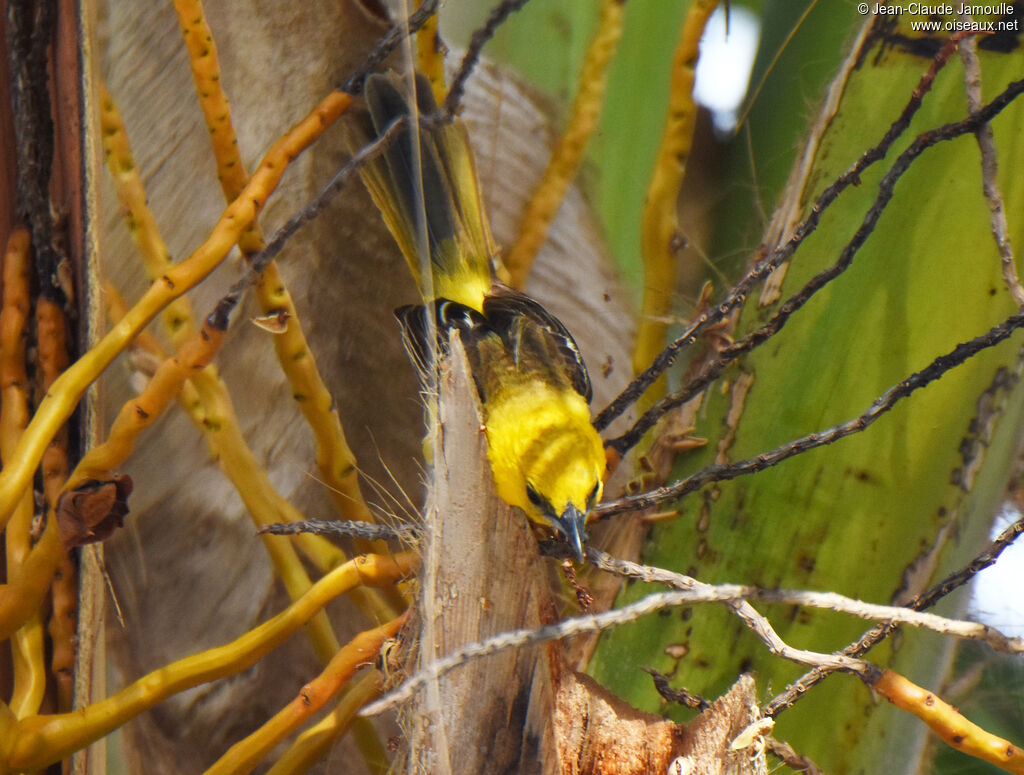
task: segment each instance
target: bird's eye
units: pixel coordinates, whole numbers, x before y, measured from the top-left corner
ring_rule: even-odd
[[[589,512],[594,506],[596,502],[598,495],[600,484],[598,481],[594,486],[587,498],[587,511]]]
[[[545,505],[545,499],[534,489],[532,485],[527,484],[526,489],[526,494],[529,501],[538,508],[542,510]]]

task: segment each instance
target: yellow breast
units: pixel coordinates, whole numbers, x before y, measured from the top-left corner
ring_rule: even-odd
[[[590,420],[590,413],[585,399],[573,390],[554,386],[540,379],[527,377],[517,380],[510,380],[488,398],[484,408],[490,460],[499,496],[509,503],[519,507],[535,522],[549,524],[527,493],[527,484],[543,496],[559,516],[571,503],[582,513],[588,512],[588,503],[600,498],[601,483],[605,462],[602,443]]]

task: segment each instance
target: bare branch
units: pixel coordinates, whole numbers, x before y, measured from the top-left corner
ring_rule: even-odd
[[[947,124],[920,134],[897,159],[878,185],[878,193],[857,231],[844,248],[835,264],[819,273],[782,305],[768,323],[734,344],[723,349],[715,359],[706,364],[699,374],[678,392],[665,397],[649,410],[624,434],[607,443],[623,455],[668,411],[687,402],[713,382],[729,364],[779,332],[793,313],[799,309],[818,291],[848,268],[856,254],[873,231],[884,209],[893,196],[896,183],[924,151],[937,144],[976,131],[1000,112],[1024,91],[1024,79],[1013,83],[989,104],[960,121]],[[786,258],[795,250],[795,242],[802,233],[802,225],[787,245],[774,252],[742,280],[738,288],[761,267],[774,262],[776,256],[788,251]],[[819,214],[812,209],[812,219]]]
[[[598,550],[588,549],[588,554],[601,569],[631,578],[668,585],[674,589],[702,591],[716,602],[735,603],[751,600],[832,610],[861,618],[887,622],[893,624],[905,624],[964,639],[983,641],[997,651],[1016,654],[1024,653],[1024,638],[1011,638],[988,626],[973,622],[957,620],[921,612],[912,608],[868,603],[834,593],[784,589],[766,589],[749,585],[708,585],[683,574],[654,567],[615,559]]]
[[[802,242],[816,230],[822,214],[847,187],[860,184],[860,175],[875,162],[885,157],[894,142],[902,135],[921,106],[923,98],[930,90],[936,76],[955,50],[958,37],[954,36],[939,52],[913,92],[909,101],[878,144],[864,153],[850,168],[821,193],[812,206],[808,218],[798,225],[789,241],[757,261],[744,277],[731,289],[723,301],[700,316],[655,359],[651,366],[633,380],[616,399],[597,415],[593,423],[599,431],[604,429],[638,399],[653,382],[672,365],[683,350],[694,343],[705,331],[723,320],[733,309],[742,304],[756,283],[767,276],[791,257]]]
[[[984,195],[989,208],[992,233],[1001,259],[1004,281],[1019,308],[1024,308],[1024,290],[1017,273],[1012,247],[1010,242],[1004,204],[997,180],[997,154],[992,128],[986,124],[978,128],[975,134],[981,156],[982,179]],[[969,110],[973,112],[981,108],[982,100],[981,68],[977,55],[977,41],[972,37],[964,41],[960,49],[961,58],[964,65],[965,88]]]
[[[450,88],[442,111],[450,117],[455,115],[463,96],[465,85],[480,56],[483,47],[493,36],[500,25],[513,13],[521,9],[529,0],[502,0],[491,12],[483,26],[474,32]]]
[[[650,667],[642,667],[644,671],[651,675],[656,690],[661,697],[668,702],[682,705],[695,710],[704,711],[711,707],[712,703],[702,696],[695,694],[684,688],[675,688],[670,685],[668,676]]]
[[[739,462],[709,466],[671,485],[657,488],[648,492],[621,498],[598,506],[594,513],[602,518],[629,511],[644,509],[659,504],[675,500],[712,482],[728,480],[769,468],[806,451],[833,443],[846,436],[863,431],[905,397],[939,378],[974,355],[1005,340],[1017,329],[1024,326],[1024,313],[1017,313],[978,337],[958,345],[950,352],[940,356],[923,369],[912,374],[886,391],[866,410],[856,418],[826,430],[812,433],[796,439],[773,450]]]
[[[964,585],[980,571],[994,564],[1003,551],[1024,531],[1024,516],[1004,530],[996,539],[963,568],[955,572],[908,603],[906,607],[917,611],[929,608],[956,589]],[[797,699],[832,672],[815,668],[790,685],[765,706],[765,715],[774,717],[795,703]],[[856,657],[861,656],[887,637],[896,627],[891,623],[881,623],[862,635],[860,639],[844,648],[842,653]]]
[[[674,588],[672,592],[655,593],[625,607],[602,613],[579,616],[548,626],[510,631],[460,648],[409,677],[399,688],[363,709],[360,715],[376,715],[408,700],[425,684],[472,660],[502,651],[580,634],[600,631],[630,622],[663,608],[712,602],[722,603],[731,609],[774,655],[831,672],[838,670],[853,673],[871,686],[881,673],[871,663],[843,654],[826,654],[792,647],[785,643],[767,620],[750,605],[748,599],[826,608],[859,616],[909,624],[960,637],[983,640],[998,649],[1024,654],[1024,638],[1011,639],[984,625],[947,619],[906,608],[868,604],[834,594],[787,590],[768,590],[742,585],[709,585],[682,574],[616,559],[590,546],[586,555],[601,569],[648,582],[664,583]]]
[[[377,715],[408,700],[424,685],[468,661],[503,651],[585,633],[597,632],[634,621],[645,615],[665,608],[707,602],[722,602],[729,606],[775,655],[803,664],[829,667],[854,673],[870,684],[881,673],[877,668],[864,661],[834,654],[824,654],[791,647],[782,640],[767,621],[744,601],[736,601],[734,595],[721,593],[717,588],[695,582],[692,589],[651,594],[633,604],[598,614],[588,614],[543,627],[515,630],[464,646],[439,659],[411,676],[392,692],[362,709],[360,715],[367,716]],[[592,558],[608,556],[590,547],[587,551]]]
[[[306,520],[262,525],[257,531],[257,535],[269,534],[274,535],[292,535],[302,533],[311,533],[317,535],[329,535],[370,540],[383,540],[394,539],[409,543],[418,539],[421,532],[419,526],[407,523],[397,523],[392,525],[378,524],[356,521],[332,520]]]

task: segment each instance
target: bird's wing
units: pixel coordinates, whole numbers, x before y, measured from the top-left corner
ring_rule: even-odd
[[[546,380],[555,384],[567,383],[588,402],[592,399],[592,386],[586,366],[578,346],[566,327],[539,303],[528,296],[505,286],[496,284],[484,302],[483,313],[491,329],[501,337],[517,368],[522,371],[531,370],[542,372]]]

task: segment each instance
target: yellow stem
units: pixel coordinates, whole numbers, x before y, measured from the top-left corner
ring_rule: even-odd
[[[74,693],[74,669],[77,650],[78,575],[76,562],[68,551],[61,551],[50,592],[52,603],[48,631],[51,643],[50,671],[56,687],[56,709],[61,712],[71,710]],[[62,305],[40,297],[36,303],[36,324],[39,371],[41,376],[40,389],[46,391],[68,365],[67,329],[64,311]],[[43,493],[47,504],[51,507],[55,505],[69,473],[67,428],[62,428],[42,456]]]
[[[334,711],[317,723],[301,733],[280,759],[268,770],[267,775],[300,775],[309,771],[313,764],[323,759],[339,739],[350,729],[370,720],[357,718],[356,714],[361,707],[378,696],[381,689],[381,674],[374,671],[360,679],[337,705]],[[372,763],[368,759],[367,764],[372,767]]]
[[[40,614],[37,610],[14,635],[12,641],[14,676],[14,686],[11,696],[10,708],[17,718],[23,718],[38,713],[45,694],[46,684],[46,671],[44,653],[44,630]]]
[[[641,228],[641,249],[644,268],[643,298],[633,362],[635,374],[645,369],[664,347],[676,278],[675,246],[678,240],[678,199],[691,149],[697,111],[692,95],[700,39],[707,22],[718,5],[718,0],[693,0],[685,18],[679,43],[673,58],[669,103],[665,128],[647,193]],[[646,391],[638,404],[639,412],[648,407],[665,391],[666,379],[662,377]]]
[[[85,390],[143,328],[169,303],[195,286],[221,263],[246,227],[252,222],[278,183],[286,167],[334,121],[352,102],[351,96],[335,91],[330,94],[308,115],[272,146],[243,193],[224,212],[208,238],[188,259],[170,268],[149,289],[127,315],[91,349],[62,374],[45,394],[31,422],[19,441],[10,465],[0,471],[0,518],[6,518],[13,510],[18,498],[27,487],[47,445],[76,407]]]
[[[408,612],[379,627],[358,634],[337,653],[320,675],[302,687],[297,697],[254,732],[234,745],[211,767],[206,771],[206,775],[242,775],[251,771],[272,749],[317,712],[329,700],[334,697],[358,670],[373,663],[383,641],[393,636],[409,617]],[[375,683],[379,685],[380,677],[377,673]]]
[[[413,571],[418,560],[412,552],[390,556],[360,556],[333,571],[318,582],[300,599],[276,616],[228,644],[177,661],[156,670],[106,699],[71,713],[29,717],[0,728],[5,733],[0,740],[0,748],[8,752],[7,766],[18,771],[40,769],[60,760],[112,731],[130,719],[176,693],[209,681],[233,675],[248,668],[287,639],[330,601],[357,584],[393,584]]]
[[[965,718],[955,708],[927,690],[916,685],[901,675],[886,669],[871,687],[898,707],[919,717],[942,739],[952,747],[974,757],[981,759],[1009,772],[1024,775],[1024,750],[1001,738],[988,732]]]
[[[173,265],[166,245],[160,234],[154,215],[148,206],[144,184],[134,158],[121,114],[105,85],[101,83],[100,116],[102,143],[109,172],[113,181],[116,196],[123,211],[129,232],[139,251],[149,279],[155,281]],[[172,342],[176,348],[196,332],[192,308],[187,298],[180,297],[169,304],[163,311],[162,319]]]
[[[3,262],[3,301],[0,313],[0,457],[5,465],[10,463],[18,440],[27,425],[29,416],[28,378],[26,368],[26,341],[30,299],[30,235],[25,228],[17,228],[10,234]],[[17,718],[37,713],[42,701],[46,683],[43,631],[40,612],[36,609],[14,634],[11,646],[13,665],[13,686],[11,692],[10,708]],[[19,575],[31,550],[31,534],[34,511],[33,493],[27,487],[18,502],[4,533],[7,571],[11,579]]]
[[[503,261],[513,286],[523,288],[537,254],[547,238],[548,231],[577,172],[590,138],[598,123],[604,101],[608,67],[614,57],[622,34],[625,3],[621,0],[603,0],[595,34],[586,53],[580,74],[578,90],[565,131],[556,146],[538,187],[527,206],[516,243],[511,248]]]
[[[285,321],[285,330],[273,336],[273,342],[280,365],[291,385],[293,395],[313,432],[317,465],[339,513],[351,520],[374,522],[374,516],[367,506],[359,488],[355,457],[347,443],[333,399],[321,377],[302,330],[296,307],[279,273],[276,262],[266,266],[255,291],[263,313]],[[223,87],[216,46],[200,0],[175,0],[175,6],[183,32],[197,93],[210,135],[222,190],[230,202],[247,186],[248,177],[240,154],[228,99]],[[265,246],[256,221],[239,239],[240,250],[247,257],[261,250]],[[383,544],[375,548],[383,552]],[[398,612],[392,610],[390,619]]]
[[[125,403],[116,417],[105,442],[89,450],[72,472],[62,490],[68,492],[87,480],[108,478],[114,468],[122,464],[130,455],[141,432],[154,423],[178,393],[187,378],[201,372],[217,353],[225,338],[225,331],[204,324],[199,333],[181,347],[179,354],[165,360],[160,366],[141,394]]]
[[[0,642],[10,637],[33,616],[39,608],[50,588],[51,582],[65,552],[58,533],[55,511],[51,508],[41,537],[32,547],[24,560],[18,568],[9,570],[8,583],[0,585]]]

